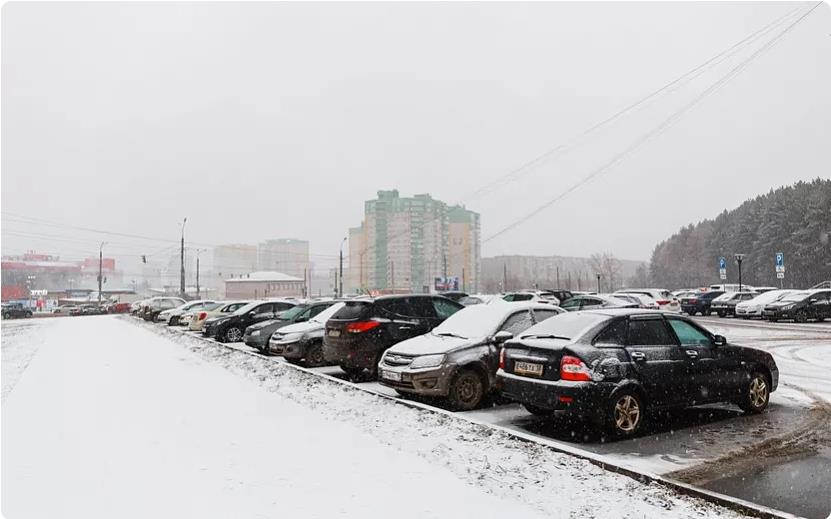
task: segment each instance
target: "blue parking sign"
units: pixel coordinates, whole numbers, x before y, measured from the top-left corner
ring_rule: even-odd
[[[724,257],[720,257],[719,260],[719,270],[726,270],[726,261]]]
[[[784,254],[781,252],[777,252],[775,256],[776,260],[776,266],[779,267],[783,267],[784,265]]]

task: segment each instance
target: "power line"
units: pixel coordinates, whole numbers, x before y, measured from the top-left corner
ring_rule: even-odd
[[[663,132],[673,125],[691,109],[704,99],[726,84],[740,73],[755,59],[774,46],[787,33],[803,20],[823,2],[819,2],[764,45],[728,72],[699,95],[652,130],[641,137],[626,149],[611,160],[587,175],[564,191],[527,214],[485,239],[483,243],[488,242],[505,233],[515,228],[546,209],[572,192],[620,162],[651,139]]]

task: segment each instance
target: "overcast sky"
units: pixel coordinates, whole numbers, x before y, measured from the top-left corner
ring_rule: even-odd
[[[319,266],[331,261],[348,227],[360,224],[364,202],[381,189],[398,188],[404,197],[421,192],[480,212],[485,239],[561,194],[666,121],[775,36],[814,3],[449,3],[283,3],[6,3],[2,9],[2,168],[3,254],[34,248],[73,257],[97,254],[98,235],[55,226],[28,226],[7,216],[12,213],[79,226],[176,240],[184,216],[189,240],[204,243],[251,243],[278,237],[309,239]],[[711,217],[773,187],[831,174],[831,10],[826,2],[729,81],[624,159],[517,227],[483,243],[483,254],[587,255],[606,250],[626,259],[648,259],[654,246],[686,224]],[[798,8],[798,13],[724,61],[599,132],[577,138],[587,129]],[[478,190],[559,144],[576,145],[494,190],[474,196]],[[111,251],[135,254],[165,247],[165,243],[110,236]]]

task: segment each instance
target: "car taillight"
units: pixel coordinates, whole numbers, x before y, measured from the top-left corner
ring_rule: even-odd
[[[371,321],[363,321],[359,322],[351,323],[346,326],[346,332],[353,333],[363,333],[373,329],[381,325],[378,321],[369,320]]]
[[[501,347],[500,351],[499,360],[499,369],[505,369],[505,349]]]
[[[202,320],[206,319],[207,315],[207,313],[205,312],[200,312],[198,318],[198,320]]]
[[[697,303],[697,299],[695,298],[693,298],[688,301],[692,304],[696,304]]]
[[[663,305],[668,304],[671,302],[668,300],[658,300],[655,302],[659,305]]]
[[[560,375],[561,380],[578,381],[591,381],[592,378],[589,370],[583,361],[576,357],[566,355],[561,358]]]

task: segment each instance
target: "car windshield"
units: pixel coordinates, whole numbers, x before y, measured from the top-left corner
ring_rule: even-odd
[[[519,338],[524,338],[534,336],[555,336],[567,339],[573,339],[579,337],[589,329],[609,319],[609,316],[597,313],[585,312],[571,312],[547,319],[538,324],[531,327],[521,334]]]
[[[445,335],[465,338],[482,337],[492,334],[508,313],[504,306],[474,305],[455,312],[432,331],[433,335],[440,336]]]
[[[262,304],[262,301],[254,301],[256,302],[251,302],[239,308],[232,314],[237,316],[242,315]]]
[[[324,324],[337,312],[345,306],[345,303],[339,302],[332,305],[309,320]]]
[[[781,301],[786,302],[799,302],[803,300],[811,294],[807,291],[798,291],[800,292],[795,292],[786,296],[781,299]]]
[[[277,319],[282,320],[291,320],[299,315],[309,308],[309,305],[298,305],[293,307],[278,314]]]

